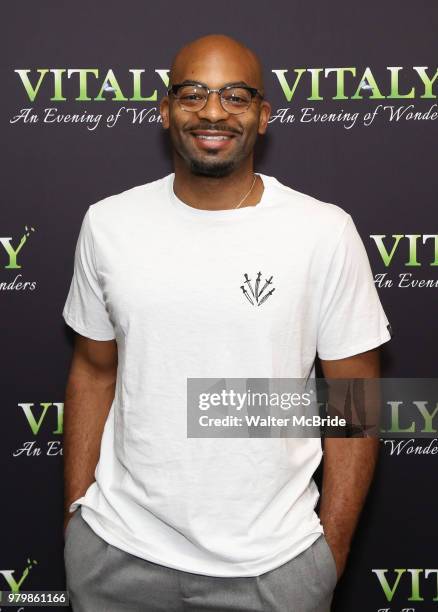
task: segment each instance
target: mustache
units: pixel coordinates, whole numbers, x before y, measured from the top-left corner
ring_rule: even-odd
[[[213,124],[209,123],[207,124],[203,123],[205,124],[200,124],[193,126],[188,127],[186,130],[189,131],[199,130],[206,131],[223,131],[230,132],[238,134],[241,134],[241,132],[235,128],[225,125],[221,124]]]

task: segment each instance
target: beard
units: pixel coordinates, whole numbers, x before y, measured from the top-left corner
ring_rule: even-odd
[[[246,150],[248,146],[244,146],[225,159],[221,159],[220,151],[210,150],[203,155],[202,152],[194,150],[192,146],[184,141],[184,139],[180,138],[178,132],[171,129],[170,136],[174,151],[183,161],[193,175],[206,177],[217,178],[225,177],[230,175],[238,168],[242,161],[248,154]],[[210,129],[202,124],[198,129]]]
[[[213,177],[219,178],[227,176],[232,173],[236,166],[236,161],[232,159],[224,161],[214,161],[200,160],[193,157],[190,161],[190,169],[191,173],[198,176]]]

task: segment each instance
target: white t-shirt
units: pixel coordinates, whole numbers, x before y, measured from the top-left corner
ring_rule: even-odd
[[[260,174],[265,187],[261,201],[255,206],[216,211],[194,209],[173,194],[174,173],[91,204],[84,217],[75,252],[74,274],[63,312],[66,323],[83,336],[96,340],[116,339],[118,347],[118,371],[115,395],[104,429],[95,479],[84,495],[71,504],[70,511],[81,505],[82,516],[99,536],[124,551],[175,569],[212,576],[255,576],[282,565],[310,546],[324,530],[314,508],[320,495],[312,477],[323,456],[320,438],[187,438],[186,395],[188,377],[315,378],[315,353],[323,359],[339,359],[368,350],[390,340],[388,322],[377,293],[366,251],[350,215],[337,205],[320,201],[283,185],[274,177]],[[269,282],[261,297],[276,288],[259,306],[243,292],[246,273],[253,286],[260,271],[260,287]]]

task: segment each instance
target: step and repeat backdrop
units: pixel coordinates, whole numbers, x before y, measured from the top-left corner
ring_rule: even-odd
[[[393,339],[382,347],[382,377],[419,378],[437,376],[438,235],[437,192],[438,5],[421,0],[414,5],[393,0],[355,4],[347,1],[306,3],[281,0],[264,5],[247,2],[179,2],[161,3],[100,1],[82,4],[46,0],[36,3],[3,2],[1,25],[1,214],[0,218],[1,396],[0,592],[64,590],[62,449],[63,445],[63,401],[74,336],[61,317],[72,274],[74,250],[82,219],[89,205],[107,196],[156,179],[172,171],[169,143],[161,124],[158,105],[167,88],[170,63],[176,51],[188,41],[209,33],[225,33],[242,41],[257,52],[264,64],[266,93],[273,107],[269,130],[256,148],[256,169],[298,190],[340,206],[351,214],[367,249],[379,295],[394,331]],[[438,607],[437,438],[420,439],[410,430],[404,437],[382,438],[380,458],[374,481],[355,536],[347,568],[337,588],[333,605],[335,612],[428,611]]]

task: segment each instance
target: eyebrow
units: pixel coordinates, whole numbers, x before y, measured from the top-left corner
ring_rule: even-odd
[[[232,86],[236,86],[251,87],[249,84],[244,81],[237,81],[235,82],[231,82],[225,83],[222,87]],[[208,88],[207,84],[200,81],[186,79],[179,84],[183,85],[196,84],[202,85]]]

